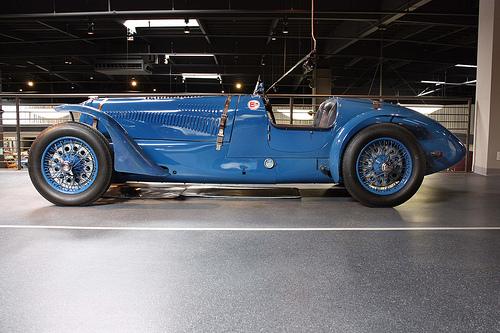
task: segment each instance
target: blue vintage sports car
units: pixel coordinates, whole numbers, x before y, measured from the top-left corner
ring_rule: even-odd
[[[453,166],[464,157],[465,147],[459,140],[440,124],[421,114],[397,105],[355,99],[329,98],[319,106],[311,126],[276,124],[270,102],[264,94],[248,95],[229,95],[95,99],[76,105],[62,105],[56,110],[81,113],[79,122],[69,122],[50,127],[41,133],[31,147],[29,158],[29,173],[34,186],[48,200],[58,205],[88,205],[102,196],[116,175],[123,180],[193,183],[275,184],[282,183],[322,183],[343,184],[351,195],[362,204],[370,206],[396,206],[408,200],[418,189],[425,175]]]

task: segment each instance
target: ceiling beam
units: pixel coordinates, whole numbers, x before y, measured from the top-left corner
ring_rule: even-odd
[[[51,59],[59,57],[61,58],[72,57],[94,57],[98,58],[115,57],[139,57],[155,55],[163,55],[169,51],[152,52],[132,52],[128,53],[124,52],[98,53],[86,53],[76,52],[78,53],[65,52],[61,52],[51,54],[29,53],[16,53],[0,54],[0,59],[29,59],[46,58]],[[449,64],[454,65],[454,64],[467,62],[467,59],[458,57],[453,59],[429,58],[425,59],[419,58],[411,58],[403,56],[384,56],[384,60],[393,61],[405,61],[417,63],[438,64],[444,65]],[[267,53],[245,52],[215,52],[214,54],[218,56],[232,56],[236,55],[243,56],[252,56],[259,57],[263,55],[271,57],[282,57],[282,54],[272,53]],[[344,54],[330,55],[334,58],[345,59],[350,59],[362,56],[368,59],[379,59],[379,55],[374,54],[370,55],[356,53],[358,54]],[[288,56],[293,57],[300,57],[304,54],[294,53],[289,53]],[[325,57],[331,54],[318,53],[319,57]],[[183,52],[178,53],[193,53],[193,51],[186,50]]]
[[[271,41],[273,37],[274,32],[279,22],[279,19],[276,18],[272,20],[268,30],[268,35],[266,41],[266,47],[268,46]],[[260,60],[260,64],[266,63],[264,61],[265,55],[262,55]]]
[[[407,39],[417,35],[430,29],[434,27],[433,25],[428,25],[423,27],[422,26],[419,30],[418,28],[417,30],[404,35],[405,36],[401,37],[403,40],[407,40]],[[393,45],[397,43],[397,41],[389,41],[389,42],[384,44],[383,47],[385,48]]]
[[[444,34],[438,35],[430,39],[428,40],[432,42],[433,42],[444,38],[452,35],[463,31],[469,28],[467,27],[461,27],[459,28]]]
[[[412,32],[405,35],[402,39],[406,39],[419,34],[434,27],[431,25],[427,26],[425,26],[422,28]],[[363,59],[363,55],[359,57],[355,58],[347,64],[346,63],[346,67],[351,67],[353,66]],[[384,49],[397,43],[397,41],[391,41],[388,43],[383,45],[383,49]]]
[[[459,27],[476,28],[477,30],[478,25],[476,24],[465,24],[464,22],[452,23],[444,22],[432,21],[424,20],[426,21],[418,20],[398,20],[397,22],[398,24],[411,25],[427,25],[438,26]]]
[[[268,34],[266,42],[266,46],[271,42],[274,32],[279,22],[279,19],[275,18],[276,19],[273,19],[270,25],[268,32]]]
[[[326,45],[325,48],[328,53],[337,54],[352,45],[361,40],[365,39],[372,34],[377,31],[378,31],[381,26],[387,26],[408,14],[413,12],[422,6],[432,1],[433,0],[419,0],[408,6],[406,2],[402,7],[398,8],[401,10],[395,13],[387,15],[383,18],[376,24],[363,30],[357,36],[346,42],[339,45]],[[340,27],[345,29],[345,27]]]
[[[33,66],[34,66],[42,71],[60,78],[61,79],[68,82],[73,83],[73,81],[60,74],[54,73],[53,73],[48,69],[31,61],[27,61],[27,63]]]
[[[206,28],[204,24],[201,20],[197,20],[198,22],[200,31],[201,31],[205,38],[209,46],[213,47],[212,41],[207,33],[207,32]],[[217,56],[214,55],[214,60],[217,65],[219,64],[219,62]]]
[[[0,33],[0,36],[11,39],[18,41],[22,41],[24,42],[25,40],[21,38],[13,36],[8,34],[2,33]]]
[[[21,43],[32,44],[36,44],[30,41],[27,41],[24,39],[20,37],[14,36],[10,34],[0,33],[0,36],[2,36],[6,38],[12,39],[16,41],[16,43]]]
[[[456,44],[423,40],[417,40],[373,37],[345,36],[317,36],[316,40],[335,41],[346,41],[344,46],[331,50],[327,50],[327,53],[333,55],[338,53],[342,50],[358,41],[395,42],[423,45],[446,46],[458,48],[475,48],[475,46],[464,44]],[[209,37],[220,38],[253,38],[258,39],[267,38],[271,37],[267,35],[243,34],[189,34],[189,36],[178,34],[137,34],[137,37],[146,38],[176,38],[180,39],[193,38],[205,38]],[[50,39],[34,41],[35,40],[25,41],[0,42],[0,45],[12,45],[33,44],[35,43],[40,44],[87,41],[89,40],[83,38],[77,39],[72,38],[70,39]],[[288,35],[290,36],[276,36],[277,39],[310,39],[310,36]],[[124,36],[113,36],[109,37],[97,37],[92,39],[101,41],[110,40],[119,40],[124,39]]]
[[[462,27],[457,29],[456,29],[447,33],[436,36],[430,39],[431,42],[447,37],[467,29],[467,27]],[[407,65],[411,63],[411,61],[404,61],[399,64],[392,67],[392,69],[396,70]],[[433,54],[439,53],[440,52],[444,52],[448,50],[449,50],[454,48],[450,46],[447,46],[437,51],[432,53]]]
[[[95,43],[87,39],[83,39],[80,37],[71,33],[61,29],[53,25],[48,24],[44,22],[37,20],[36,22],[41,25],[58,32],[62,34],[72,38],[72,39],[79,40],[88,44],[92,45],[96,45]]]

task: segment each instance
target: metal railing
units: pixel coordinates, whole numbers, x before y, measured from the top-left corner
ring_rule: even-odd
[[[35,93],[0,93],[1,104],[4,111],[0,116],[0,167],[5,166],[21,169],[23,165],[23,157],[27,155],[32,139],[43,129],[54,124],[70,120],[70,115],[57,113],[53,110],[54,106],[67,103],[79,103],[91,97],[96,98],[96,93],[41,94]],[[438,121],[463,141],[468,149],[464,162],[463,171],[470,170],[470,153],[473,149],[473,139],[471,131],[473,118],[473,109],[471,100],[466,98],[395,96],[352,95],[335,95],[336,97],[351,98],[361,98],[398,104],[415,109]],[[282,124],[305,125],[311,125],[318,106],[326,99],[332,96],[324,94],[270,94],[266,96],[270,99],[277,123]],[[171,97],[208,96],[225,96],[228,94],[198,93],[176,93],[172,94],[156,93],[101,93],[98,97],[148,97],[152,98]]]

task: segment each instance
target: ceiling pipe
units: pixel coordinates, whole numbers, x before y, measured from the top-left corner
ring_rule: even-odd
[[[34,13],[12,14],[4,14],[0,15],[0,20],[23,19],[52,19],[76,17],[82,17],[87,19],[89,17],[105,17],[122,18],[134,16],[141,16],[149,18],[154,16],[171,17],[215,17],[226,16],[230,17],[246,15],[250,16],[283,17],[284,15],[293,17],[296,16],[310,16],[310,10],[300,10],[294,9],[292,10],[144,10],[122,11],[95,11],[73,12],[56,12]],[[324,16],[347,15],[397,15],[406,14],[426,16],[434,16],[477,17],[477,14],[457,13],[441,12],[443,13],[431,12],[410,12],[402,10],[400,11],[321,11],[317,12],[317,16],[326,15]]]

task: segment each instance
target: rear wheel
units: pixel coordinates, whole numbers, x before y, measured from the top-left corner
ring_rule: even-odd
[[[48,128],[37,137],[30,150],[29,162],[29,172],[31,180],[38,192],[48,200],[57,205],[88,205],[101,197],[108,188],[111,180],[112,170],[112,161],[110,149],[107,141],[101,133],[86,125],[78,123],[65,123]]]
[[[357,200],[366,206],[377,207],[392,207],[403,203],[413,196],[422,183],[425,171],[425,157],[413,134],[401,126],[390,124],[377,124],[364,129],[351,140],[346,149],[342,162],[344,183],[349,193]]]

